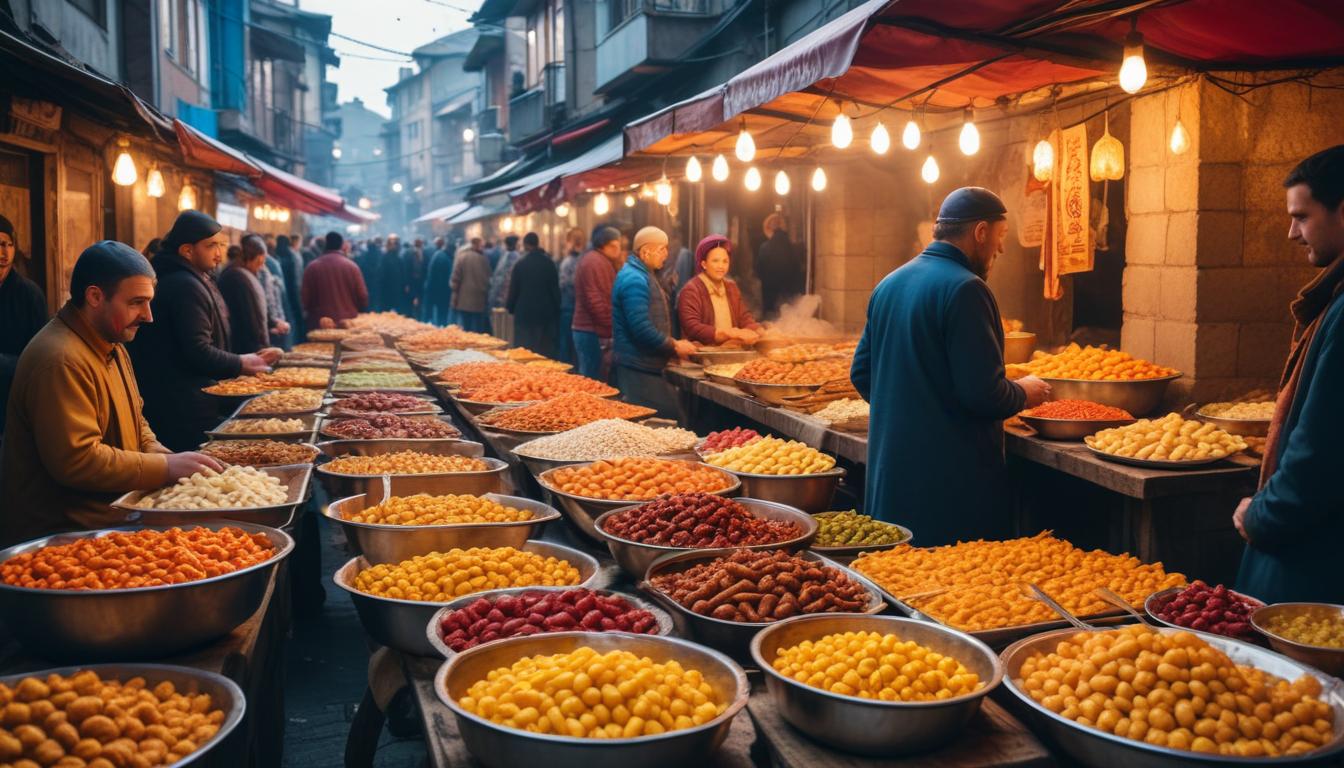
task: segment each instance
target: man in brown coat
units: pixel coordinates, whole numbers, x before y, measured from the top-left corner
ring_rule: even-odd
[[[132,339],[141,325],[153,321],[149,304],[155,292],[153,267],[140,253],[120,242],[104,241],[85,249],[75,264],[71,279],[71,298],[25,349],[19,360],[8,408],[8,429],[4,439],[2,496],[11,500],[0,519],[0,537],[6,545],[65,530],[105,527],[124,523],[124,515],[110,508],[109,501],[131,490],[151,490],[203,470],[223,470],[215,459],[195,452],[171,453],[159,442],[141,413],[142,401],[132,365],[122,343]]]

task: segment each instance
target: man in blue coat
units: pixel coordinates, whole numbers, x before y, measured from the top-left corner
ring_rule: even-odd
[[[696,350],[693,343],[673,337],[670,303],[657,273],[667,261],[669,238],[660,228],[649,226],[639,230],[632,243],[634,251],[616,276],[612,291],[612,318],[615,385],[620,389],[624,400],[658,410],[660,417],[675,418],[679,415],[671,386],[663,377],[663,370],[673,356],[686,358]]]
[[[997,195],[981,187],[958,188],[944,200],[935,223],[933,240],[920,255],[883,278],[869,300],[867,324],[855,354],[850,379],[871,407],[865,498],[866,513],[911,527],[923,546],[980,538],[1000,538],[1009,534],[1002,420],[1049,397],[1049,385],[1034,376],[1012,382],[1006,379],[1002,352],[1003,334],[998,306],[985,280],[1007,234],[1006,209]]]
[[[1344,431],[1344,273],[1344,144],[1317,153],[1300,163],[1284,181],[1290,223],[1289,239],[1307,248],[1307,261],[1321,270],[1290,305],[1296,327],[1264,453],[1260,488],[1254,496],[1241,500],[1232,521],[1247,543],[1236,588],[1269,603],[1292,601],[1344,603],[1344,567],[1340,564],[1339,547],[1344,540],[1344,485],[1340,481],[1340,436]]]

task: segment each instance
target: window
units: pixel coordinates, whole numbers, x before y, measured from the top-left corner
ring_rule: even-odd
[[[544,8],[540,8],[528,17],[526,31],[526,39],[527,53],[525,86],[530,89],[539,83],[544,56],[541,46],[545,40]]]
[[[565,59],[565,35],[564,0],[555,0],[551,10],[552,20],[551,50],[549,60],[553,63],[563,63]]]
[[[69,0],[70,4],[90,18],[95,23],[103,29],[107,29],[107,17],[106,0]]]
[[[531,88],[541,84],[543,68],[553,63],[563,63],[565,46],[564,31],[564,9],[563,0],[552,0],[539,6],[527,19],[526,32],[527,54],[526,87]]]
[[[209,71],[205,13],[200,0],[159,0],[159,32],[163,49],[170,55],[179,66],[196,77],[204,85]]]

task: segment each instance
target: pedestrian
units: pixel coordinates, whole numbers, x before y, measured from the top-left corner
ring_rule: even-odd
[[[423,320],[442,327],[457,322],[452,307],[452,294],[451,279],[455,258],[454,248],[442,237],[435,239],[436,249],[429,262],[423,292]]]
[[[332,231],[324,239],[324,253],[305,268],[302,300],[306,320],[310,328],[334,327],[343,321],[351,319],[368,307],[369,294],[360,269],[346,253],[348,245],[339,233]]]
[[[523,239],[525,254],[514,267],[509,283],[509,292],[506,298],[506,308],[514,317],[515,345],[528,349],[548,358],[554,358],[556,329],[560,313],[560,294],[558,270],[552,258],[541,248],[538,234],[529,231]]]
[[[509,283],[513,268],[523,255],[518,251],[519,239],[517,235],[510,235],[505,238],[505,252],[495,265],[489,283],[488,302],[491,309],[503,308],[508,295]]]
[[[805,291],[805,271],[802,252],[791,242],[787,229],[787,222],[780,213],[772,213],[763,221],[763,231],[767,240],[758,248],[754,264],[757,276],[761,283],[762,313],[767,316],[778,314],[781,306]]]
[[[0,215],[0,436],[6,431],[4,410],[22,351],[47,322],[46,301],[40,288],[14,268],[19,257],[14,227],[6,217]]]
[[[407,274],[400,241],[398,235],[390,235],[387,239],[386,249],[381,258],[379,270],[379,278],[381,297],[380,305],[383,311],[390,311],[409,316],[406,310],[407,298]]]
[[[483,252],[487,257],[492,275],[503,253],[499,243],[493,240],[489,240],[485,242]]]
[[[676,279],[676,285],[672,295],[678,295],[681,290],[699,271],[699,261],[698,254],[682,244],[681,232],[680,227],[675,227],[670,238],[674,247],[670,247],[669,252],[674,255],[673,262]]]
[[[302,255],[305,269],[309,265],[325,252],[325,238],[315,235],[309,239],[307,247],[303,251]]]
[[[458,250],[450,277],[452,300],[451,306],[464,330],[479,332],[489,332],[489,326],[487,295],[491,272],[488,259],[482,251],[482,239],[473,237],[469,245]]]
[[[677,300],[677,309],[682,335],[689,340],[707,346],[721,345],[729,341],[751,346],[758,339],[760,327],[746,307],[736,282],[727,277],[733,244],[723,235],[712,234],[702,239],[695,252],[696,276],[682,288]]]
[[[1340,453],[1338,436],[1344,427],[1344,285],[1344,145],[1337,145],[1306,158],[1285,179],[1287,211],[1290,217],[1289,239],[1307,249],[1307,261],[1319,271],[1289,306],[1296,325],[1263,455],[1258,492],[1240,502],[1233,516],[1234,525],[1247,543],[1237,581],[1238,590],[1269,603],[1292,601],[1344,603],[1344,574],[1339,565],[1338,544],[1344,537],[1344,486],[1339,483]]]
[[[301,242],[296,235],[292,241],[284,236],[279,236],[274,257],[281,267],[284,284],[285,303],[284,310],[285,319],[292,328],[292,333],[288,335],[293,339],[304,339],[305,332],[302,321],[301,282],[305,265],[302,256],[294,250]]]
[[[54,318],[44,326],[20,356],[7,410],[9,427],[3,443],[1,488],[9,502],[0,516],[0,547],[63,531],[112,527],[125,524],[125,511],[112,509],[109,502],[126,492],[155,490],[199,471],[224,469],[216,459],[195,452],[173,453],[158,440],[141,411],[142,398],[135,372],[123,344],[135,338],[142,326],[153,321],[149,308],[155,293],[155,269],[144,256],[122,242],[102,241],[84,250],[73,265],[69,299]]]
[[[568,231],[565,238],[565,251],[558,268],[558,273],[561,296],[561,307],[559,325],[557,330],[556,359],[571,364],[576,362],[574,351],[572,325],[575,306],[575,280],[578,264],[582,256],[587,237],[582,229],[575,227]]]
[[[686,358],[696,350],[691,342],[674,338],[672,334],[672,312],[665,290],[656,273],[666,263],[668,256],[668,237],[660,228],[647,226],[637,232],[632,242],[634,251],[616,277],[612,291],[612,324],[616,384],[625,401],[655,409],[661,417],[677,419],[679,410],[670,384],[663,376],[663,370],[673,357]]]
[[[265,295],[258,274],[265,270],[266,255],[263,242],[253,234],[243,238],[242,246],[230,246],[228,250],[228,265],[220,274],[216,282],[228,309],[231,347],[232,351],[239,354],[258,351],[270,346]]]
[[[266,371],[282,354],[274,348],[241,355],[230,352],[229,314],[211,273],[219,264],[229,245],[216,220],[196,210],[181,212],[163,241],[163,248],[153,264],[157,279],[152,307],[153,321],[129,347],[138,379],[143,385],[145,417],[163,444],[174,450],[190,450],[202,442],[205,431],[220,422],[219,402],[201,389],[223,379]]]
[[[141,252],[147,260],[152,260],[159,250],[161,246],[161,238],[155,237],[150,239],[150,240]]]
[[[265,268],[257,273],[266,301],[267,324],[270,330],[270,337],[273,344],[283,350],[292,347],[283,270],[278,260],[267,253],[264,263]],[[257,246],[265,248],[265,241],[261,240]]]
[[[425,244],[423,238],[417,238],[412,246],[404,255],[403,259],[406,271],[407,295],[406,299],[407,317],[419,318],[422,314],[423,294],[427,257],[425,253]]]
[[[367,242],[362,254],[356,258],[356,263],[362,274],[369,295],[371,311],[382,311],[381,285],[379,279],[383,248],[381,237],[375,237]]]
[[[1002,421],[1026,407],[1033,407],[1049,397],[1050,386],[1034,376],[1008,381],[1003,362],[1003,331],[998,306],[986,280],[1007,233],[1006,208],[996,194],[977,186],[957,189],[943,201],[934,225],[933,240],[918,257],[887,275],[873,291],[867,310],[867,323],[852,363],[851,378],[856,389],[871,405],[865,511],[876,518],[910,525],[931,546],[978,538],[996,539],[1010,534]]]
[[[594,229],[591,238],[591,249],[581,257],[576,268],[574,284],[575,302],[572,328],[578,372],[582,375],[605,382],[609,380],[612,344],[612,290],[617,272],[625,258],[621,246],[621,232],[613,226],[600,225]]]

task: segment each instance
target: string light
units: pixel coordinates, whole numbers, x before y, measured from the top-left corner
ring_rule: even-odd
[[[332,158],[338,160],[342,158],[343,153],[342,149],[338,146],[333,146],[331,152]]]
[[[921,168],[921,177],[927,184],[933,184],[938,181],[940,174],[940,170],[937,162],[931,151]]]
[[[921,142],[921,133],[918,125],[913,118],[908,121],[903,130],[902,137],[902,143],[905,148],[912,151],[918,148]]]
[[[470,127],[467,127],[463,129],[461,136],[464,142],[472,142],[475,138],[475,133],[474,129]]]
[[[841,111],[836,117],[831,130],[831,136],[832,144],[837,148],[842,149],[846,148],[852,143],[853,137],[853,131],[850,119]]]
[[[505,233],[509,233],[513,231],[514,227],[514,222],[512,217],[506,216],[500,221],[500,230]]]
[[[1182,154],[1188,150],[1190,146],[1190,137],[1179,116],[1170,135],[1169,147],[1172,153],[1176,155]]]
[[[566,202],[561,202],[555,207],[554,211],[555,215],[561,218],[568,218],[570,211],[570,205]]]
[[[197,209],[197,199],[195,190],[189,180],[184,182],[179,195],[178,202],[178,209],[181,211]]]
[[[1137,29],[1137,16],[1132,16],[1131,21],[1131,31],[1125,38],[1122,64],[1119,73],[1119,84],[1124,91],[1130,94],[1134,94],[1141,90],[1147,80],[1147,69],[1144,55],[1143,38]]]
[[[870,147],[877,155],[884,155],[889,151],[891,144],[890,136],[884,125],[879,121],[870,136]]]
[[[827,185],[827,177],[821,166],[817,166],[811,177],[811,186],[814,191],[821,192],[825,190]]]
[[[666,176],[662,176],[655,185],[655,198],[658,204],[665,206],[670,205],[672,198],[672,188],[670,183]]]
[[[1047,139],[1042,139],[1035,146],[1032,153],[1033,169],[1033,175],[1036,180],[1042,182],[1049,181],[1052,177],[1054,161],[1054,151],[1052,143]]]
[[[119,186],[132,186],[138,179],[138,173],[133,160],[129,152],[129,140],[120,139],[118,143],[120,150],[113,167],[112,178],[113,182]]]
[[[636,203],[636,197],[632,194],[626,194],[624,198],[624,205],[628,208],[632,208]]]
[[[156,166],[152,166],[147,176],[146,191],[147,196],[151,198],[162,198],[166,191],[164,178],[161,171]]]
[[[748,163],[754,159],[756,152],[756,147],[753,139],[748,131],[744,120],[741,125],[741,128],[735,144],[735,155],[741,162]]]
[[[715,157],[712,164],[711,171],[711,175],[714,180],[718,182],[723,182],[727,180],[729,175],[729,167],[724,155],[720,154]]]
[[[968,156],[974,155],[979,151],[981,144],[981,138],[978,130],[973,121],[972,110],[966,109],[964,121],[958,140],[959,147],[962,153]]]
[[[610,209],[610,202],[608,196],[604,192],[598,194],[594,199],[593,205],[595,214],[600,216],[608,213]]]
[[[759,190],[762,184],[762,178],[758,169],[754,165],[748,169],[745,175],[744,182],[746,189],[753,192]]]
[[[791,180],[785,171],[781,170],[777,172],[774,181],[774,188],[777,195],[784,196],[789,194],[791,187]]]
[[[696,156],[692,155],[687,162],[685,172],[685,176],[686,180],[693,183],[701,181],[702,177],[702,168],[701,164]]]

